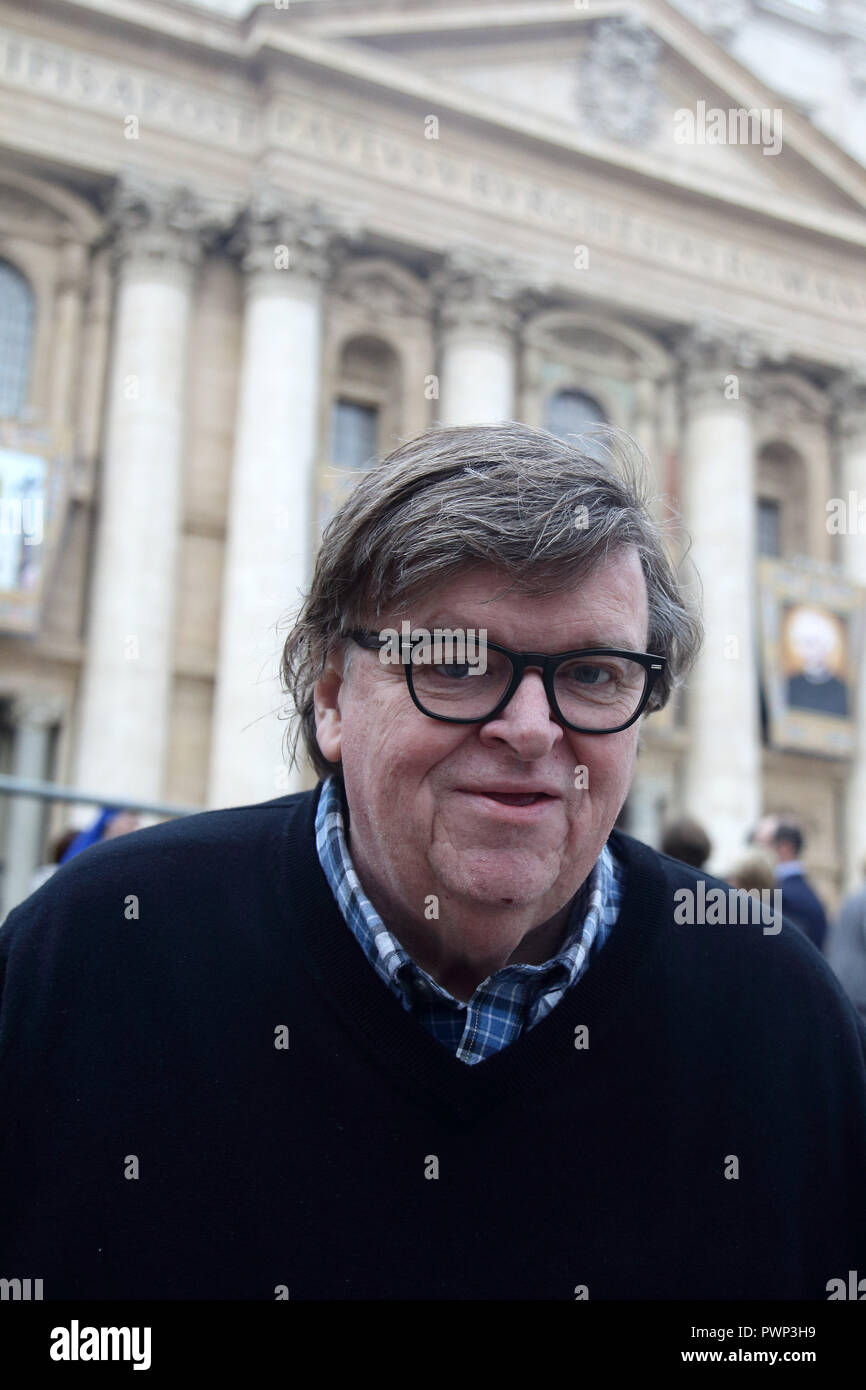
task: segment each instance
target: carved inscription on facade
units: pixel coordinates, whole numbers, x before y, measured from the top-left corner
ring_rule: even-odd
[[[160,128],[176,130],[179,135],[242,150],[255,147],[259,117],[255,109],[192,87],[53,44],[43,42],[0,29],[0,83],[41,92],[77,106],[114,113],[122,117],[132,113]]]
[[[564,234],[573,241],[633,257],[638,261],[701,277],[704,282],[732,286],[831,317],[866,322],[866,293],[861,282],[821,268],[807,259],[685,225],[683,221],[632,209],[612,195],[592,194],[522,174],[504,163],[431,147],[431,143],[376,125],[365,112],[356,119],[323,107],[317,108],[306,95],[294,101],[284,96],[261,108],[73,50],[0,29],[0,85],[29,89],[76,106],[123,116],[132,112],[183,137],[241,151],[256,149],[262,134],[270,144],[360,171],[379,180]]]

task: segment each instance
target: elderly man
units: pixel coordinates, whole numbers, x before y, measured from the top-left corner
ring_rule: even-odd
[[[692,661],[700,637],[633,469],[602,462],[543,432],[513,424],[431,431],[370,470],[326,530],[309,594],[284,650],[284,675],[320,785],[313,791],[156,827],[83,853],[13,914],[0,938],[6,973],[0,1028],[6,1175],[2,1187],[4,1272],[43,1278],[45,1297],[309,1299],[817,1299],[866,1259],[866,1033],[831,972],[795,929],[678,917],[674,904],[704,902],[716,882],[613,829],[634,775],[641,718],[663,704]]]

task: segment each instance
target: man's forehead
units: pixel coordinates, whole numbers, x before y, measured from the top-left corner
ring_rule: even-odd
[[[478,565],[428,591],[415,602],[406,606],[405,614],[415,626],[459,624],[482,626],[511,625],[530,631],[537,626],[551,632],[582,632],[598,625],[600,631],[615,627],[633,632],[642,641],[646,629],[647,609],[646,583],[636,547],[627,547],[614,552],[582,575],[564,583],[554,591],[533,593],[514,587],[511,577],[495,565]]]

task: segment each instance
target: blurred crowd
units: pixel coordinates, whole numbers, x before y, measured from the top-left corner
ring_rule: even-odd
[[[101,841],[114,838],[139,828],[140,820],[136,814],[125,809],[104,807],[89,827],[79,830],[69,827],[52,842],[50,860],[35,871],[30,891],[35,891],[63,864],[84,850]]]
[[[866,1022],[866,861],[863,865],[864,884],[845,900],[834,922],[830,923],[824,906],[803,865],[804,833],[794,818],[771,816],[762,819],[748,837],[747,850],[722,876],[732,886],[757,896],[777,888],[781,893],[782,915],[799,928],[826,958],[860,1014]],[[713,848],[707,832],[695,819],[684,817],[670,823],[663,832],[661,851],[698,869],[705,867]]]

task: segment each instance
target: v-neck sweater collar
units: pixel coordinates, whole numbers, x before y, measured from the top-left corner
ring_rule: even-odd
[[[640,986],[642,973],[658,945],[663,923],[671,920],[672,891],[657,853],[621,832],[611,832],[615,852],[625,866],[625,889],[616,930],[593,966],[546,1018],[507,1048],[471,1068],[452,1056],[409,1015],[376,975],[342,917],[320,865],[315,849],[315,815],[321,788],[296,801],[297,819],[283,844],[284,901],[290,903],[308,967],[352,1031],[361,1035],[392,1073],[398,1073],[457,1117],[469,1115],[525,1088],[551,1084],[574,1074],[575,1028],[585,1026],[593,1049],[619,1024]],[[303,903],[298,902],[298,887],[307,885]]]

